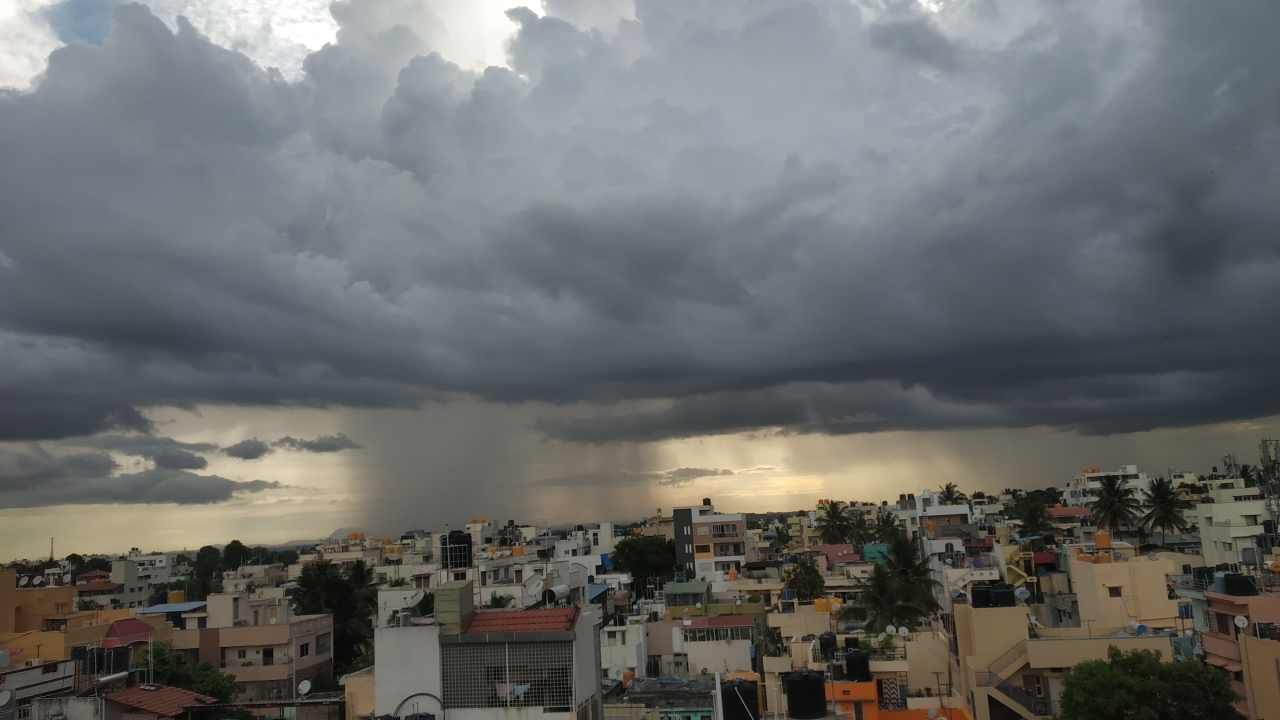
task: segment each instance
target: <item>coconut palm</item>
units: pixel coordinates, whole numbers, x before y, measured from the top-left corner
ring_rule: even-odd
[[[1091,516],[1096,526],[1116,531],[1123,527],[1132,527],[1139,521],[1141,510],[1141,502],[1136,496],[1134,489],[1126,484],[1119,476],[1106,476],[1101,479],[1097,498],[1090,505]]]
[[[877,515],[875,523],[872,529],[872,535],[877,542],[888,543],[899,537],[905,537],[903,531],[898,524],[897,518],[893,513],[886,510],[881,510]]]
[[[824,543],[835,544],[848,542],[851,536],[853,527],[853,521],[846,504],[840,501],[830,501],[820,505],[816,525],[820,536]]]
[[[939,488],[938,500],[941,504],[948,505],[953,505],[967,502],[968,498],[963,492],[961,492],[956,484],[952,482],[948,482]]]
[[[1045,504],[1033,498],[1027,497],[1020,501],[1015,507],[1016,518],[1021,522],[1020,534],[1024,536],[1033,535],[1039,535],[1049,531],[1051,527]]]
[[[1143,505],[1148,509],[1141,519],[1142,524],[1149,529],[1159,529],[1161,533],[1161,546],[1165,545],[1167,531],[1185,531],[1189,525],[1184,516],[1184,512],[1192,508],[1193,504],[1178,493],[1171,480],[1161,477],[1152,481],[1148,489],[1144,492]]]
[[[842,618],[859,622],[868,632],[879,632],[889,625],[914,627],[940,609],[932,591],[940,584],[932,578],[927,561],[922,558],[914,542],[899,533],[890,543],[885,563],[874,567],[871,575],[861,583],[859,601],[842,613]]]

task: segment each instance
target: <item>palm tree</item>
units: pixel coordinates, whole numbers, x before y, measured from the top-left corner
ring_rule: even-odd
[[[906,537],[898,524],[896,516],[891,512],[882,509],[878,514],[876,520],[873,530],[873,536],[877,542],[888,543],[898,537]]]
[[[1161,530],[1161,547],[1165,545],[1167,531],[1184,531],[1190,526],[1184,517],[1184,512],[1192,508],[1193,504],[1178,493],[1171,480],[1161,477],[1152,481],[1148,489],[1144,491],[1143,504],[1147,510],[1140,520],[1147,528]]]
[[[1096,526],[1116,531],[1123,527],[1132,527],[1138,522],[1142,504],[1135,495],[1135,491],[1120,476],[1105,476],[1101,480],[1097,498],[1090,505],[1091,516]]]
[[[932,576],[927,561],[921,557],[916,544],[900,533],[890,541],[885,563],[874,567],[871,576],[862,582],[859,602],[842,613],[842,618],[861,621],[865,630],[872,632],[882,631],[887,625],[914,626],[940,609],[933,592],[939,584]]]
[[[830,501],[820,506],[816,524],[820,536],[824,543],[835,544],[848,542],[851,536],[853,527],[853,521],[844,502],[838,501]]]
[[[956,484],[952,482],[949,482],[940,487],[938,499],[941,504],[948,505],[953,505],[967,502],[967,498],[965,494],[961,492]]]
[[[1022,536],[1043,534],[1051,529],[1046,507],[1043,503],[1027,497],[1016,506],[1016,515],[1021,524],[1021,532]]]

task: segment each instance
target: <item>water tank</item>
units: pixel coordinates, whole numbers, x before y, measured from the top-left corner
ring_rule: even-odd
[[[722,683],[721,688],[721,696],[724,720],[760,720],[760,707],[756,683],[743,680],[734,680]]]
[[[825,717],[827,706],[825,695],[824,673],[805,670],[788,674],[784,682],[784,690],[786,695],[788,710],[788,717],[798,720],[815,720]]]
[[[837,641],[836,635],[831,632],[825,632],[820,635],[818,639],[820,651],[823,659],[829,661],[834,659]]]
[[[1223,586],[1226,594],[1234,596],[1251,596],[1259,594],[1257,588],[1252,578],[1246,575],[1238,573],[1226,573],[1223,579]]]
[[[1014,588],[1007,584],[999,584],[991,587],[989,591],[990,595],[990,607],[1012,607],[1016,605],[1016,596]]]
[[[857,650],[846,651],[845,662],[845,672],[847,680],[855,682],[869,682],[872,678],[870,667],[870,657],[868,653]]]
[[[971,594],[971,606],[975,608],[985,608],[991,606],[991,594],[989,585],[984,584],[973,584]]]
[[[843,638],[843,646],[846,650],[851,649],[855,649],[859,647],[859,639],[855,636],[850,635]]]

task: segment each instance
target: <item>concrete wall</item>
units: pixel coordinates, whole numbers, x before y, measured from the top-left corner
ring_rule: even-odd
[[[939,691],[939,678],[944,685],[947,681],[950,664],[949,644],[944,636],[923,632],[916,634],[906,642],[906,656],[908,664],[908,687],[914,690],[929,688],[937,695]]]
[[[1153,627],[1171,627],[1176,625],[1178,600],[1168,598],[1167,575],[1181,573],[1181,567],[1169,558],[1150,559],[1141,557],[1121,562],[1105,563],[1091,563],[1072,556],[1068,561],[1072,585],[1077,598],[1081,626],[1088,627],[1091,621],[1094,627],[1122,627],[1132,622],[1142,623]],[[1120,587],[1120,597],[1111,597],[1109,588]]]
[[[1117,647],[1123,651],[1144,650],[1158,651],[1164,661],[1172,660],[1172,645],[1170,636],[1148,636],[1143,637],[1107,638],[1045,639],[1030,640],[1027,644],[1027,654],[1030,666],[1037,669],[1058,668],[1070,668],[1082,662],[1107,658],[1110,647]]]
[[[375,704],[377,715],[393,714],[401,701],[414,693],[427,692],[442,698],[442,686],[439,643],[439,625],[416,625],[396,628],[376,628],[375,633]],[[417,712],[439,713],[439,707],[425,698],[420,703]],[[457,719],[456,711],[449,711],[449,718]]]
[[[685,642],[684,646],[688,656],[689,674],[697,674],[703,671],[716,672],[747,671],[751,670],[751,642],[747,640],[715,640],[711,641]]]
[[[32,720],[101,720],[105,717],[104,700],[100,698],[90,698],[65,697],[39,698],[32,702]]]
[[[585,607],[580,613],[575,628],[574,651],[574,702],[576,706],[592,698],[598,705],[601,700],[601,654],[599,630],[601,619],[599,611]]]
[[[375,710],[375,669],[371,667],[344,676],[341,680],[344,693],[345,713],[348,720],[356,720],[372,715]]]
[[[644,677],[647,657],[646,629],[644,624],[631,624],[623,626],[607,626],[601,628],[601,665],[611,679],[620,679],[629,668],[635,672],[637,677]],[[615,633],[615,639],[609,640],[609,633]]]
[[[1255,638],[1246,633],[1241,633],[1241,653],[1245,676],[1245,699],[1250,709],[1250,718],[1270,718],[1280,717],[1280,674],[1277,670],[1280,666],[1280,641]]]

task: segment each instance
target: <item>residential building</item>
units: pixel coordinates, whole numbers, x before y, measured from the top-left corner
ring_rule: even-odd
[[[0,635],[43,630],[47,619],[63,617],[76,611],[77,586],[66,585],[53,587],[19,587],[16,571],[0,568]]]
[[[288,573],[283,564],[259,564],[255,565],[244,565],[233,570],[223,571],[222,591],[226,593],[247,593],[256,589],[281,587],[288,579]]]
[[[646,677],[648,656],[647,632],[645,618],[641,616],[632,616],[604,626],[600,632],[602,673],[605,678],[620,681],[627,677]]]
[[[30,719],[33,700],[40,697],[71,692],[75,688],[76,663],[69,660],[39,661],[33,660],[26,663],[0,666],[0,691],[8,691],[10,695],[5,706],[0,706],[0,717],[10,717],[20,720]]]
[[[1104,471],[1096,467],[1085,468],[1070,480],[1064,493],[1064,503],[1070,506],[1086,506],[1092,503],[1097,497],[1103,481],[1110,478],[1117,478],[1134,491],[1136,497],[1142,497],[1143,493],[1150,485],[1150,477],[1144,472],[1140,472],[1137,465],[1123,465],[1114,470]]]
[[[754,671],[754,644],[758,637],[764,619],[759,615],[725,615],[696,617],[684,619],[678,627],[680,633],[675,639],[674,653],[686,655],[687,660],[687,672],[691,674]]]
[[[1241,478],[1205,480],[1209,488],[1205,501],[1197,504],[1193,513],[1188,513],[1188,519],[1197,523],[1201,549],[1206,565],[1215,566],[1220,564],[1256,566],[1261,558],[1255,539],[1264,532],[1262,521],[1268,517],[1265,500],[1261,488],[1247,486]]]
[[[165,553],[155,553],[143,554],[134,548],[125,558],[134,564],[136,579],[145,585],[153,586],[168,584],[173,578],[173,555]]]
[[[1251,720],[1272,720],[1280,711],[1280,625],[1252,622],[1239,635],[1246,715]]]
[[[624,689],[622,696],[604,705],[605,720],[713,720],[715,713],[715,678],[710,676],[685,678],[663,676],[639,679]]]
[[[535,610],[474,610],[471,582],[449,584],[436,591],[435,617],[412,617],[400,625],[375,629],[375,707],[377,715],[430,713],[458,720],[492,718],[498,709],[528,718],[554,720],[599,720],[601,716],[599,616],[591,609],[560,607]]]
[[[1140,635],[1123,627],[1065,628],[1038,628],[1033,625],[1027,607],[1022,605],[987,607],[958,602],[954,605],[949,643],[957,693],[966,700],[973,720],[990,720],[1016,716],[1024,718],[1049,718],[1058,712],[1065,673],[1079,662],[1106,658],[1112,646],[1124,651],[1140,649],[1158,651],[1167,662],[1173,658],[1173,634],[1160,632]]]
[[[1263,714],[1278,710],[1280,706],[1253,705],[1255,696],[1269,696],[1280,666],[1265,661],[1275,647],[1273,639],[1269,644],[1261,641],[1273,635],[1275,626],[1280,623],[1280,594],[1259,592],[1246,576],[1242,581],[1219,583],[1204,592],[1208,605],[1208,628],[1199,633],[1205,662],[1223,669],[1230,675],[1232,687],[1241,698],[1236,707],[1249,718],[1272,718],[1275,714]],[[1251,692],[1245,673],[1246,660],[1255,661],[1250,674],[1257,685],[1257,692]],[[1247,643],[1251,635],[1259,641],[1249,647]],[[1245,659],[1246,646],[1253,652],[1253,657]]]

